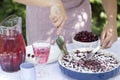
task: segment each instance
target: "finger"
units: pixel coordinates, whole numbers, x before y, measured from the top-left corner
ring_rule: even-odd
[[[54,19],[55,21],[52,20],[53,18],[51,20],[53,25],[57,28],[58,27],[56,23],[58,20],[58,18]]]
[[[58,18],[57,16],[53,18],[52,21],[55,23],[60,19]]]
[[[103,49],[105,44],[104,43],[104,42],[106,35],[105,31],[103,31],[101,35],[101,39],[100,37],[101,41],[101,43],[100,44]]]
[[[55,23],[58,19],[58,17],[54,15],[55,16],[49,16],[53,23],[54,22]]]
[[[112,39],[107,46],[109,49],[112,45],[117,39]]]
[[[107,48],[107,44],[108,46],[109,42],[104,42],[104,40],[101,46],[102,50],[103,49]]]
[[[65,20],[63,20],[62,24],[60,26],[57,30],[57,35],[61,35],[60,34],[62,31],[63,27],[65,23]]]
[[[67,19],[66,17],[61,17],[61,22],[59,26],[57,27],[61,27],[62,26],[63,27]]]
[[[103,30],[101,37],[101,44],[103,42],[106,36],[106,32],[104,31]]]
[[[64,20],[60,17],[57,22],[54,23],[54,25],[58,28],[59,28],[63,21]]]
[[[102,49],[107,48],[108,43],[109,45],[110,40],[110,39],[111,38],[107,37],[103,40],[102,45]]]
[[[114,42],[115,41],[111,41],[107,44],[106,48],[110,48]]]

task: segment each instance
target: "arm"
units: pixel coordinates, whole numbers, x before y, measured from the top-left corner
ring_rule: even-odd
[[[40,6],[46,7],[50,7],[50,18],[53,24],[57,29],[57,35],[59,35],[61,33],[65,23],[67,19],[67,15],[65,9],[61,0],[16,0],[14,1],[27,5],[38,6],[42,7]]]
[[[101,36],[101,41],[102,45],[101,43],[102,47],[103,48],[107,48],[111,47],[113,43],[117,40],[117,19],[116,21],[117,15],[117,0],[102,0],[102,3],[107,16],[108,23],[106,25],[103,29]]]
[[[27,5],[40,6],[49,7],[55,4],[61,4],[61,0],[15,0],[16,2],[21,3]]]
[[[117,0],[102,0],[102,3],[106,13],[108,20],[108,22],[116,23],[117,11]]]

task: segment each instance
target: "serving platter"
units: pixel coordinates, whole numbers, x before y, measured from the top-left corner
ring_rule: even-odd
[[[64,74],[76,80],[89,80],[87,79],[92,80],[107,80],[117,75],[118,73],[119,75],[120,69],[120,61],[119,57],[115,55],[116,54],[109,51],[103,50],[101,50],[99,51],[105,54],[105,56],[113,56],[113,58],[114,58],[119,62],[118,65],[114,68],[108,71],[100,72],[94,72],[96,73],[92,72],[92,73],[88,71],[89,72],[83,72],[73,69],[72,69],[70,65],[68,67],[67,64],[63,63],[63,56],[60,56],[58,62],[59,62],[59,66],[63,74]],[[91,50],[93,49],[85,48],[81,48],[73,50],[74,51],[78,50],[82,51],[86,51]],[[64,60],[67,61],[68,65],[69,64],[67,60]],[[71,63],[72,58],[71,60],[69,59],[68,60],[70,60]],[[74,66],[73,67],[74,69]]]

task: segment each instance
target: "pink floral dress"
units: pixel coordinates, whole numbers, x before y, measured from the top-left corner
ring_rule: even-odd
[[[54,27],[53,23],[52,25],[50,18],[49,20],[50,9],[48,8],[32,6],[27,6],[26,9],[27,10],[26,17],[26,30],[27,44],[29,45],[33,43],[34,41],[41,40],[41,39],[47,41],[45,42],[49,42],[54,43],[57,37],[56,32],[56,27]],[[78,32],[84,30],[91,31],[91,8],[89,0],[62,0],[64,5],[67,12],[67,14],[68,18],[66,24],[65,22],[64,29],[62,31],[61,35],[63,35],[67,43],[73,42],[72,41],[72,37]]]

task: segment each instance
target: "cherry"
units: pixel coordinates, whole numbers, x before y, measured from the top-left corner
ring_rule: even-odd
[[[98,40],[98,36],[92,33],[93,32],[84,31],[80,31],[82,32],[78,32],[75,36],[74,39],[77,41],[86,42],[90,42],[97,41]]]

